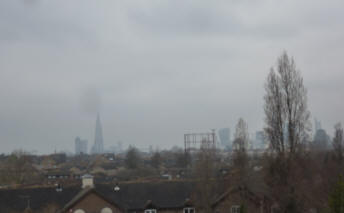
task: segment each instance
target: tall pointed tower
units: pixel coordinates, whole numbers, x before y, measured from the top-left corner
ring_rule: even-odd
[[[91,153],[95,154],[99,154],[103,153],[104,149],[103,144],[103,140],[102,127],[101,125],[99,113],[97,113],[96,125],[95,132],[95,137],[94,144],[92,148]]]

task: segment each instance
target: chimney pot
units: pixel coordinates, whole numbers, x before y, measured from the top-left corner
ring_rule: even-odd
[[[90,187],[94,187],[93,176],[89,174],[86,174],[82,176],[82,188]]]

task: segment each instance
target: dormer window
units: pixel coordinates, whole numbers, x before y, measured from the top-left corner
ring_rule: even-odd
[[[102,209],[101,212],[102,213],[113,213],[113,212],[110,208],[106,207]]]
[[[62,192],[62,188],[61,184],[57,184],[56,188],[56,192]]]
[[[157,213],[157,210],[155,209],[147,209],[143,212],[146,213]]]
[[[238,205],[233,205],[231,208],[231,213],[240,213],[240,206]]]
[[[183,209],[183,213],[195,213],[195,208],[191,207],[188,207]]]

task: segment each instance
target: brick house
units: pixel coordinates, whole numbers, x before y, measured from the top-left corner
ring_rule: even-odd
[[[85,212],[96,213],[117,213],[124,212],[119,206],[112,201],[102,195],[96,191],[94,187],[86,187],[82,190],[69,202],[60,210],[57,211],[60,213],[68,213],[72,212],[79,213],[87,213]]]
[[[90,213],[126,213],[155,213],[159,212],[172,213],[195,213],[195,209],[190,200],[195,184],[190,181],[169,181],[149,182],[114,184],[93,184],[93,179],[89,176],[83,178],[82,185],[47,187],[42,187],[19,189],[0,189],[0,212],[12,213],[21,213],[25,211],[29,211],[35,213]],[[48,207],[52,207],[47,212]]]
[[[13,213],[21,213],[25,212],[40,213],[142,213],[191,213],[202,212],[202,209],[196,209],[194,202],[196,198],[195,193],[195,188],[197,184],[193,181],[166,181],[113,184],[94,184],[92,176],[84,176],[82,180],[82,185],[76,185],[64,187],[60,185],[56,187],[42,187],[22,189],[4,189],[0,190],[0,212]],[[238,188],[219,193],[215,197],[212,207],[214,212],[225,213],[223,212],[238,213],[243,203],[247,208],[248,212],[267,212],[262,205],[262,201],[256,196]]]
[[[245,187],[241,187],[235,186],[220,195],[213,203],[212,208],[215,213],[239,213],[242,207],[246,210],[246,212],[269,213],[271,208],[270,207],[269,201],[265,195],[261,193],[258,195],[249,190]]]

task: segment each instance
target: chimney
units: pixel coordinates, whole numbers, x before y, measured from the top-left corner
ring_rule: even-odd
[[[86,174],[82,176],[82,188],[90,187],[94,187],[93,178],[93,176],[89,174]]]

